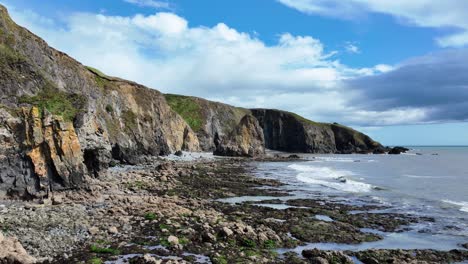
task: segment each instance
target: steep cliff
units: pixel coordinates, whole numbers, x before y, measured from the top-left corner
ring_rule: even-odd
[[[379,153],[383,151],[383,146],[379,143],[374,141],[368,136],[353,129],[339,124],[319,123],[308,120],[296,114],[284,111],[268,109],[251,109],[252,113],[259,121],[265,133],[266,148],[291,152],[316,153],[340,153],[344,154],[355,153]]]
[[[293,113],[272,109],[248,109],[236,107],[195,97],[176,95],[166,95],[166,99],[171,107],[183,117],[196,133],[200,141],[201,148],[208,151],[215,150],[217,139],[222,144],[232,145],[234,139],[231,132],[239,125],[242,118],[247,115],[253,115],[258,121],[263,131],[266,149],[304,153],[379,153],[383,152],[383,147],[366,135],[348,127],[337,124],[321,123],[311,121]],[[218,150],[214,153],[227,155],[228,151],[222,151]],[[225,145],[224,149],[229,147]]]
[[[65,188],[83,186],[85,174],[97,175],[98,171],[107,167],[112,157],[126,163],[137,163],[142,155],[165,155],[182,149],[193,151],[199,150],[198,138],[183,119],[169,107],[161,93],[130,81],[109,77],[94,69],[85,67],[65,54],[50,47],[41,39],[12,21],[4,7],[0,6],[0,168],[0,190],[22,194],[36,195],[43,190],[58,186]],[[33,136],[25,142],[21,131],[30,127]],[[65,139],[73,141],[68,145],[63,145]]]
[[[212,151],[216,148],[215,143],[215,138],[221,138],[228,135],[240,122],[245,115],[250,114],[250,110],[242,108],[236,107],[221,103],[209,101],[201,98],[180,95],[166,94],[166,100],[173,110],[183,117],[185,121],[189,124],[198,137],[200,143],[200,147],[205,151]]]
[[[265,143],[263,130],[260,126],[257,119],[250,115],[245,115],[238,125],[224,138],[215,141],[216,148],[213,154],[223,156],[238,156],[253,157],[265,154]]]

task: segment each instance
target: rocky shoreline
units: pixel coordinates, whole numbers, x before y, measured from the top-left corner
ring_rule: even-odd
[[[218,201],[219,198],[246,196],[261,196],[283,197],[289,194],[278,189],[282,184],[276,181],[256,178],[251,174],[253,167],[251,160],[241,158],[203,159],[192,161],[173,161],[156,158],[143,165],[111,168],[98,179],[91,179],[87,190],[54,192],[49,199],[25,201],[5,200],[0,203],[0,228],[6,240],[16,237],[29,254],[39,263],[258,263],[353,263],[357,259],[363,263],[450,263],[468,259],[468,251],[458,250],[443,252],[432,250],[369,250],[358,252],[349,252],[306,250],[299,254],[294,253],[293,248],[308,243],[329,242],[354,244],[382,239],[378,234],[362,232],[362,227],[397,233],[410,223],[432,220],[394,214],[348,214],[354,210],[368,210],[376,208],[345,205],[322,200],[300,199],[287,200],[287,208],[277,209],[260,204],[279,204],[278,200],[232,204]],[[33,263],[32,258],[19,253],[8,258],[22,258],[22,263]],[[281,161],[293,159],[297,157],[271,157],[265,159]],[[318,215],[330,216],[334,221],[314,218]]]

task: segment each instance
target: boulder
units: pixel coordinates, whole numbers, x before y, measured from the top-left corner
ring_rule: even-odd
[[[402,153],[405,153],[410,150],[409,149],[404,147],[396,146],[389,150],[388,154],[394,155],[398,155]]]
[[[252,157],[265,154],[265,143],[264,138],[263,131],[258,122],[256,118],[250,115],[246,115],[240,122],[236,128],[225,138],[220,140],[216,147],[216,150],[214,151],[214,155],[225,156],[231,156]]]
[[[10,264],[10,263],[14,264],[15,263],[28,264],[37,263],[36,259],[29,255],[18,240],[13,237],[6,237],[0,232],[0,263]]]

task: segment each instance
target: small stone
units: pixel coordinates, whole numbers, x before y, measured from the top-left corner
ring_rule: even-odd
[[[109,233],[113,234],[117,234],[118,233],[118,229],[114,226],[113,226],[109,228],[108,231]]]
[[[63,197],[60,195],[54,195],[52,198],[52,204],[55,205],[59,205],[63,203]]]
[[[167,182],[168,180],[169,179],[165,176],[162,176],[160,179],[162,180],[160,181]]]
[[[90,228],[89,227],[88,231],[91,235],[95,235],[99,233],[99,229],[98,227],[94,227],[94,226]]]
[[[168,240],[168,242],[172,245],[178,245],[179,243],[179,239],[176,237],[172,235],[170,236],[169,236],[167,240]]]
[[[234,233],[232,230],[226,227],[223,227],[222,232],[223,230],[224,235],[228,237],[233,235]]]
[[[158,264],[163,262],[160,260],[156,260],[155,258],[148,254],[145,254],[143,257],[143,258],[145,262],[145,263],[154,264]]]

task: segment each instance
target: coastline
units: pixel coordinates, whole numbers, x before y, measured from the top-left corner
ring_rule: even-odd
[[[277,199],[290,195],[280,188],[282,182],[254,177],[252,160],[240,158],[224,158],[215,160],[205,159],[191,161],[155,159],[144,165],[114,168],[98,179],[91,179],[89,190],[56,192],[52,198],[41,202],[1,201],[0,223],[6,236],[16,236],[29,253],[43,263],[121,263],[125,260],[137,263],[314,263],[324,260],[333,263],[379,263],[390,258],[399,263],[422,261],[429,263],[446,263],[468,260],[468,251],[459,249],[449,251],[425,250],[391,250],[333,251],[308,249],[301,252],[294,252],[296,247],[314,243],[340,243],[353,245],[383,239],[379,233],[363,231],[376,230],[388,232],[400,232],[407,224],[432,220],[400,214],[349,214],[350,211],[383,209],[368,205],[348,205],[320,199],[292,199],[285,202]],[[245,196],[270,197],[270,199],[239,203],[229,203],[218,201],[223,198],[238,199]],[[254,160],[254,162],[299,160],[285,156]]]

